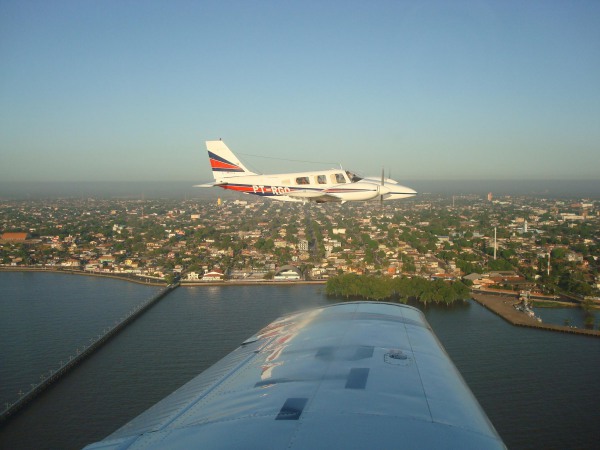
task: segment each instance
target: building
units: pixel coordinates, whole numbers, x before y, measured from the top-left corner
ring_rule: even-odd
[[[224,276],[224,273],[217,269],[208,272],[203,275],[202,280],[204,281],[222,281]]]
[[[296,267],[291,265],[287,265],[282,267],[276,272],[274,276],[274,280],[279,281],[297,281],[301,279],[301,274],[300,270]]]
[[[189,281],[196,281],[200,278],[198,273],[193,271],[186,274],[186,280]]]
[[[0,240],[2,241],[11,242],[24,242],[29,238],[29,234],[25,232],[5,232],[0,236]]]
[[[309,247],[309,244],[307,240],[305,239],[300,239],[298,243],[298,249],[301,251],[308,251]]]

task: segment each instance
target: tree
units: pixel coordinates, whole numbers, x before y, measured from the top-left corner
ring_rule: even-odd
[[[166,274],[164,278],[165,281],[168,285],[173,284],[175,278],[173,274]]]
[[[514,270],[514,268],[508,261],[504,259],[500,259],[494,260],[493,259],[488,262],[488,266],[490,270],[494,270],[498,271],[505,270]]]
[[[440,280],[434,281],[428,281],[422,278],[401,278],[393,279],[382,276],[347,274],[333,277],[328,280],[326,287],[327,295],[349,298],[361,298],[373,300],[401,299],[405,302],[409,298],[413,298],[424,304],[433,302],[438,303],[451,304],[459,300],[468,298],[469,290],[463,283],[459,282],[448,283]]]

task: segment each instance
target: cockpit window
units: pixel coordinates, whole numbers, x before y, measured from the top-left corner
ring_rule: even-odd
[[[354,173],[350,171],[346,171],[346,173],[351,182],[357,182],[363,179],[361,177]]]
[[[333,176],[335,176],[335,182],[340,184],[342,183],[346,183],[346,180],[343,174],[341,173],[337,173]]]
[[[301,185],[305,185],[309,184],[309,177],[297,177],[296,180],[296,184]]]

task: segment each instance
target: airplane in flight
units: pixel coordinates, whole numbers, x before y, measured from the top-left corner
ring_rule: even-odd
[[[291,314],[276,320],[245,341],[233,352],[103,440],[87,446],[84,450],[221,448],[226,449],[374,449],[397,448],[424,449],[506,449],[505,445],[433,332],[421,311],[405,304],[361,301],[341,303]]]
[[[265,197],[279,201],[310,202],[322,203],[327,202],[365,201],[379,198],[380,202],[416,196],[416,191],[384,176],[362,178],[350,171],[339,169],[332,169],[317,171],[276,174],[258,174],[248,170],[222,140],[216,141],[206,141],[207,150],[214,179],[213,183],[200,184],[194,187],[218,187],[228,190]]]

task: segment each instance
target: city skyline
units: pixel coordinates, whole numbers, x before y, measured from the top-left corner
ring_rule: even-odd
[[[221,138],[243,159],[264,172],[307,170],[307,165],[282,160],[322,161],[321,168],[341,164],[366,176],[380,173],[382,165],[397,180],[484,179],[598,179],[597,148],[600,141],[600,57],[600,5],[596,2],[405,2],[255,3],[233,2],[56,3],[8,1],[0,4],[0,178],[3,182],[46,181],[207,181],[211,179],[204,141]]]

